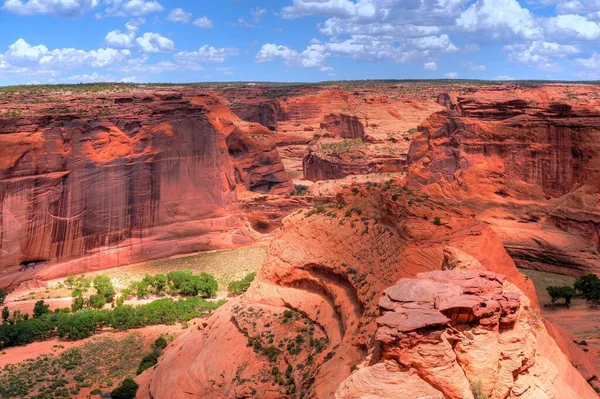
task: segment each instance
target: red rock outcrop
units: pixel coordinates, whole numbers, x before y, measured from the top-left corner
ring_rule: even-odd
[[[317,145],[310,146],[302,161],[303,167],[303,179],[312,181],[333,180],[339,179],[349,176],[389,173],[398,173],[406,171],[406,155],[385,144],[372,144],[363,142],[358,140],[332,141],[319,141]]]
[[[385,291],[378,304],[383,314],[377,320],[378,327],[375,338],[382,345],[379,359],[372,358],[370,365],[355,372],[341,384],[335,398],[345,399],[364,397],[376,398],[419,397],[446,399],[470,399],[476,397],[503,398],[594,398],[596,394],[549,337],[544,326],[530,306],[528,298],[502,276],[488,271],[471,269],[420,273],[413,279],[403,279]]]
[[[93,99],[63,97],[68,107],[44,103],[24,106],[21,117],[0,118],[0,287],[14,286],[33,277],[44,279],[198,251],[243,245],[253,242],[256,234],[243,219],[238,206],[236,184],[248,190],[276,193],[291,192],[292,185],[266,129],[260,125],[243,122],[215,97],[186,91],[110,95]]]
[[[347,189],[330,204],[315,206],[312,210],[289,216],[269,249],[261,271],[248,292],[217,311],[206,323],[206,328],[191,331],[170,348],[154,370],[144,377],[147,385],[144,391],[153,398],[182,398],[192,395],[210,398],[241,397],[254,394],[263,397],[333,397],[357,365],[366,364],[380,352],[372,339],[377,330],[378,302],[384,290],[402,278],[413,277],[421,272],[439,270],[450,262],[458,273],[466,263],[452,260],[446,249],[450,247],[477,260],[476,266],[504,273],[536,302],[533,288],[516,269],[500,240],[491,229],[460,208],[438,204],[430,198],[395,185],[379,188],[372,187]],[[508,312],[515,307],[515,298],[507,293],[504,319],[513,317]],[[490,282],[500,297],[503,291]],[[477,314],[486,313],[480,308]]]
[[[583,97],[579,100],[567,98],[570,91],[578,88],[545,86],[538,89],[514,89],[480,90],[471,95],[459,96],[449,110],[432,115],[420,128],[412,143],[408,156],[410,187],[425,190],[433,195],[457,199],[478,212],[480,218],[490,223],[502,238],[508,251],[520,266],[575,275],[600,271],[600,117],[596,100]]]

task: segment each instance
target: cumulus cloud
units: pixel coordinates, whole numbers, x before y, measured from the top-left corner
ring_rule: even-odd
[[[105,38],[106,43],[114,47],[119,48],[131,48],[135,46],[135,41],[136,33],[139,28],[139,26],[145,22],[142,18],[137,20],[132,20],[126,24],[126,32],[121,32],[119,29],[108,32]]]
[[[428,62],[424,63],[424,69],[426,70],[435,71],[439,68],[438,67],[436,62]]]
[[[174,50],[174,42],[158,33],[150,32],[146,32],[141,36],[135,39],[142,52],[149,53],[154,53],[169,52]]]
[[[182,8],[176,8],[171,11],[167,17],[167,18],[170,22],[181,23],[189,23],[192,17],[192,14],[183,10]]]
[[[526,64],[543,70],[554,71],[559,71],[563,69],[555,60],[568,58],[570,56],[581,53],[579,49],[572,45],[565,45],[553,42],[535,41],[527,44],[506,45],[502,48],[508,52],[508,59],[512,62]]]
[[[23,15],[46,14],[66,18],[77,18],[99,5],[99,0],[5,0],[1,10],[14,14]]]
[[[230,57],[236,56],[240,54],[240,50],[236,48],[216,48],[212,46],[205,45],[194,51],[184,51],[176,53],[173,57],[175,64],[185,69],[195,70],[202,69],[202,64],[207,63],[223,63]]]
[[[213,27],[213,21],[208,18],[209,17],[204,16],[197,18],[193,23],[193,25],[200,28],[204,28],[208,29]]]
[[[278,60],[282,61],[287,66],[293,67],[314,68],[318,68],[323,71],[328,71],[332,69],[323,65],[329,54],[324,46],[320,44],[313,44],[307,47],[304,51],[300,52],[286,46],[269,43],[262,46],[255,58],[256,63],[261,63],[270,62]]]
[[[445,78],[450,79],[457,79],[459,78],[459,74],[455,72],[449,72],[444,75]]]
[[[125,61],[131,54],[129,50],[123,49],[104,48],[87,51],[73,48],[49,49],[44,45],[32,45],[21,38],[9,46],[8,50],[4,53],[2,58],[6,65],[16,68],[22,67],[28,70],[42,70],[46,71],[55,70],[63,70],[74,69],[82,67],[103,68]]]
[[[460,15],[456,21],[458,28],[468,32],[486,31],[492,38],[497,39],[501,37],[519,36],[528,39],[540,38],[543,32],[536,22],[533,14],[527,9],[522,7],[517,0],[478,0]]]
[[[109,5],[105,11],[107,16],[144,16],[151,13],[160,12],[164,10],[164,8],[159,2],[152,0],[153,1],[135,0],[105,0]]]
[[[600,69],[600,55],[596,52],[594,52],[591,57],[587,58],[579,58],[575,59],[575,63],[579,66],[589,69],[593,69],[596,70]]]

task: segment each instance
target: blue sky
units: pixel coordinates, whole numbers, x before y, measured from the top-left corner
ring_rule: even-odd
[[[0,85],[39,83],[73,83],[99,81],[156,82],[244,81],[316,81],[350,79],[412,79],[421,78],[598,80],[600,75],[600,0],[235,0],[0,0]]]

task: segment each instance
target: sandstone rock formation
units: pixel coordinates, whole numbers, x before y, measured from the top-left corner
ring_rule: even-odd
[[[373,338],[376,334],[380,299],[383,292],[402,278],[411,278],[422,272],[440,270],[448,260],[448,246],[478,262],[468,268],[456,267],[449,275],[464,273],[484,276],[472,281],[454,282],[457,286],[474,287],[466,294],[478,296],[457,298],[477,310],[478,329],[498,330],[498,321],[517,322],[522,317],[535,317],[535,312],[527,310],[531,301],[536,304],[535,294],[530,283],[519,274],[499,239],[491,229],[460,208],[439,203],[431,198],[393,184],[385,187],[360,188],[356,186],[343,192],[332,202],[286,218],[281,230],[269,248],[265,262],[258,277],[245,295],[232,301],[209,318],[204,328],[193,330],[175,342],[155,369],[145,374],[146,387],[140,397],[165,398],[182,398],[192,395],[211,398],[242,397],[254,394],[264,397],[334,397],[355,375],[365,383],[383,375],[381,385],[395,394],[402,392],[408,397],[418,392],[436,397],[439,387],[423,383],[423,378],[414,372],[391,374],[380,365],[356,375],[355,368],[378,362],[382,352]],[[514,342],[512,351],[526,353],[529,359],[538,348],[524,325],[518,331],[528,338]],[[576,382],[573,389],[583,398],[591,389],[566,360],[559,372],[568,372]],[[525,295],[506,293],[504,279],[483,269],[506,275]],[[492,314],[475,302],[485,295],[498,304],[498,313]],[[431,310],[436,325],[446,325],[452,317],[462,321],[461,314],[437,315]],[[550,337],[545,336],[547,346],[556,349],[556,355],[564,356]],[[454,298],[449,294],[445,297],[444,308],[453,309]],[[432,320],[415,314],[410,323]],[[540,360],[540,370],[552,369],[544,360]],[[410,382],[409,388],[401,384],[402,380]],[[517,390],[513,383],[506,387]]]
[[[597,108],[597,99],[584,96],[569,98],[577,88],[545,86],[537,89],[481,89],[470,95],[458,96],[447,111],[436,113],[423,123],[413,141],[408,155],[410,188],[425,190],[433,195],[457,199],[478,212],[479,217],[492,224],[505,243],[506,248],[520,266],[575,275],[600,271],[600,136],[600,113]]]
[[[96,99],[93,106],[87,99],[75,98],[68,102],[69,107],[44,104],[24,109],[22,117],[0,118],[0,287],[14,286],[23,281],[36,277],[44,279],[197,251],[243,245],[253,242],[256,234],[240,216],[236,186],[255,191],[279,193],[290,192],[291,185],[277,152],[261,125],[253,126],[236,118],[215,97],[166,92],[113,95]]]
[[[571,365],[566,356],[559,352],[555,343],[541,346],[540,341],[550,341],[544,326],[530,306],[528,298],[500,275],[482,270],[453,270],[421,273],[413,279],[403,279],[385,291],[379,303],[383,315],[377,319],[378,328],[374,338],[382,345],[379,359],[371,358],[371,365],[357,371],[342,383],[336,393],[336,398],[345,399],[364,397],[375,398],[420,397],[447,399],[470,399],[475,397],[504,398],[593,398],[596,394]]]

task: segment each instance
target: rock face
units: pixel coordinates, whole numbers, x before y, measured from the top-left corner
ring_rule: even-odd
[[[332,133],[336,136],[349,139],[363,139],[365,135],[364,126],[358,117],[344,114],[336,114],[332,113],[325,116],[324,121],[320,123],[320,128]]]
[[[380,358],[380,347],[372,339],[378,329],[379,301],[384,291],[401,279],[413,277],[422,272],[441,270],[443,264],[452,263],[456,268],[446,273],[481,273],[483,277],[457,285],[473,288],[464,295],[488,296],[498,304],[500,318],[507,321],[516,319],[516,309],[528,294],[535,303],[535,294],[530,282],[526,281],[504,250],[500,239],[483,223],[477,221],[470,213],[453,206],[441,206],[430,198],[393,184],[385,188],[355,188],[346,190],[331,203],[284,219],[283,227],[269,248],[261,271],[248,292],[217,311],[200,330],[193,330],[174,343],[155,368],[145,375],[146,395],[156,399],[189,397],[243,397],[254,393],[261,397],[334,397],[355,366],[366,365]],[[443,305],[447,315],[431,310],[426,316],[409,319],[415,328],[432,320],[439,326],[447,325],[449,320],[462,320],[464,315],[449,310],[465,303],[473,307],[479,320],[486,319],[491,330],[500,320],[469,297],[447,298]],[[403,379],[419,385],[406,391],[406,398],[417,392],[436,395],[439,389],[423,382],[417,374],[402,374]],[[493,277],[478,267],[502,273],[527,293],[523,295],[504,293],[503,277]],[[453,247],[460,260],[453,262],[444,248]],[[360,378],[368,379],[385,371],[378,367]],[[391,376],[385,383],[391,389],[401,384]],[[477,259],[476,263],[462,262],[470,257]]]
[[[381,345],[381,352],[378,360],[371,358],[371,365],[357,371],[342,383],[336,393],[336,398],[353,398],[364,397],[375,398],[420,397],[446,399],[468,399],[485,395],[490,398],[592,398],[597,395],[572,366],[553,341],[548,347],[539,344],[551,340],[544,326],[530,306],[528,298],[502,276],[488,271],[471,269],[427,272],[418,274],[414,279],[403,279],[385,291],[379,303],[382,314],[377,320],[378,327],[375,338]]]
[[[595,100],[584,97],[580,100],[567,99],[569,88],[543,87],[538,89],[516,90],[508,94],[499,90],[480,90],[471,95],[458,97],[449,110],[432,115],[420,128],[412,143],[408,156],[409,170],[409,185],[413,188],[423,189],[434,195],[461,200],[479,213],[481,218],[492,224],[504,240],[506,248],[520,266],[577,275],[582,273],[600,271],[600,117]]]
[[[329,143],[325,142],[319,145],[310,147],[303,159],[303,179],[312,181],[333,180],[351,176],[371,174],[398,173],[406,171],[406,160],[405,156],[385,145],[376,145],[355,140]]]
[[[113,96],[98,100],[105,106],[89,108],[90,102],[77,98],[69,100],[71,109],[57,109],[43,105],[24,111],[22,118],[0,118],[0,288],[7,287],[34,277],[49,278],[197,251],[249,244],[254,241],[254,231],[247,226],[236,203],[238,188],[264,192],[289,192],[291,185],[277,152],[261,126],[254,127],[245,122],[219,113],[218,101],[211,97],[199,97],[189,93],[158,93]]]

